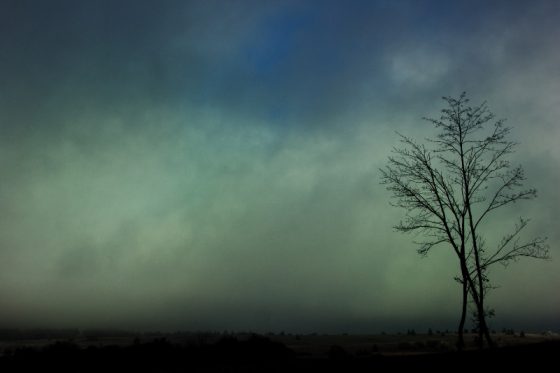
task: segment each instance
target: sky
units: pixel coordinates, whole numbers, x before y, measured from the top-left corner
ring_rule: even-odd
[[[529,185],[538,189],[538,199],[517,204],[493,216],[485,228],[491,244],[521,216],[532,218],[524,237],[549,236],[551,261],[524,261],[491,271],[495,288],[487,300],[497,312],[490,326],[560,331],[559,198],[560,142],[560,1],[287,1],[69,1],[0,0],[0,327],[119,328],[141,330],[232,330],[349,333],[455,328],[460,312],[460,288],[453,280],[459,268],[449,247],[441,245],[424,258],[416,254],[415,237],[404,236],[392,230],[405,213],[390,205],[390,195],[380,183],[380,171],[398,140],[396,131],[421,140],[436,133],[422,117],[436,117],[444,106],[443,96],[457,96],[465,90],[475,105],[486,100],[491,110],[513,127],[511,139],[520,143],[511,161],[524,167]]]

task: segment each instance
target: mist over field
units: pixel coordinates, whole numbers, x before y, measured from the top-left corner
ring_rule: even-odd
[[[485,229],[489,245],[496,244],[521,215],[532,219],[524,236],[548,236],[552,261],[522,261],[489,272],[498,288],[489,293],[489,303],[497,311],[490,328],[508,327],[531,330],[560,330],[559,266],[560,104],[560,1],[159,1],[19,1],[0,1],[0,327],[109,328],[144,330],[230,330],[363,333],[456,328],[461,292],[453,278],[459,271],[453,252],[446,245],[435,247],[426,259],[416,254],[415,236],[402,235],[392,230],[405,213],[389,204],[391,196],[380,183],[379,170],[398,141],[397,132],[421,139],[435,135],[433,127],[421,117],[437,117],[444,104],[440,97],[467,91],[474,105],[486,100],[491,110],[513,127],[511,139],[520,143],[511,161],[524,167],[528,185],[538,189],[537,200],[517,203],[495,214]]]

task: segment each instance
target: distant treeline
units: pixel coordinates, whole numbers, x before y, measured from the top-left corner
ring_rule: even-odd
[[[138,332],[116,329],[82,329],[73,328],[61,329],[39,328],[26,329],[8,328],[4,328],[0,330],[0,341],[44,340],[64,340],[87,339],[91,340],[109,338],[132,338],[151,339],[168,337],[173,338],[195,338],[199,341],[217,340],[222,337],[238,337],[242,339],[247,339],[257,334],[253,332],[233,332],[225,331],[221,332],[201,331],[150,332]],[[283,332],[277,334],[273,333],[267,333],[266,336],[278,336],[290,335]],[[316,336],[318,334],[314,333],[312,335]]]
[[[28,340],[35,339],[33,340],[52,339],[70,339],[79,337],[82,332],[78,329],[0,329],[0,340],[7,341]]]
[[[38,328],[36,329],[0,329],[0,340],[6,341],[27,340],[42,340],[61,339],[68,340],[80,338],[91,338],[114,337],[131,337],[137,334],[128,331],[107,329],[88,329],[84,330],[76,329],[46,329]]]

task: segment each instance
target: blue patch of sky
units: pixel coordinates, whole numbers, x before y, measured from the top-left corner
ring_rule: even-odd
[[[297,47],[298,39],[307,31],[313,28],[315,21],[315,15],[309,11],[302,11],[298,9],[298,11],[291,10],[272,15],[264,19],[253,38],[246,44],[242,53],[246,59],[249,68],[255,73],[260,75],[274,73],[277,68],[281,67],[282,63],[286,62]]]

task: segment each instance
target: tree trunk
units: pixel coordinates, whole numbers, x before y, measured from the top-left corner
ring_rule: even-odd
[[[493,344],[486,323],[486,317],[484,309],[484,299],[485,295],[484,282],[483,269],[481,265],[480,254],[477,240],[477,236],[473,220],[473,216],[470,201],[468,197],[469,191],[465,175],[465,193],[466,195],[465,202],[467,210],[472,242],[474,258],[475,258],[475,266],[477,277],[476,279],[478,283],[478,299],[474,299],[477,308],[478,328],[478,339],[479,347],[482,348],[484,343],[484,337],[491,347]]]
[[[486,322],[486,316],[483,310],[479,304],[478,306],[478,320],[479,326],[478,335],[480,346],[482,349],[484,342],[485,339],[488,345],[488,346],[493,347],[494,343],[490,335],[487,323]]]
[[[463,350],[465,346],[464,337],[464,328],[466,317],[467,310],[468,294],[468,286],[467,281],[464,277],[462,285],[463,294],[462,292],[462,309],[460,322],[458,328],[458,338],[457,347],[459,352]]]
[[[477,304],[477,308],[478,328],[478,342],[479,348],[482,348],[484,344],[484,331],[486,328],[486,324],[483,306],[482,295],[480,298],[480,303]]]
[[[477,287],[469,272],[464,259],[461,262],[461,267],[463,272],[463,276],[467,284],[467,295],[470,290],[470,292],[473,300],[477,311],[478,326],[479,332],[479,338],[478,342],[480,347],[482,347],[483,340],[481,337],[487,335],[490,345],[491,343],[490,337],[487,331],[485,319],[484,312],[481,313],[481,304],[483,305],[482,299],[483,295],[479,294],[477,290]]]

